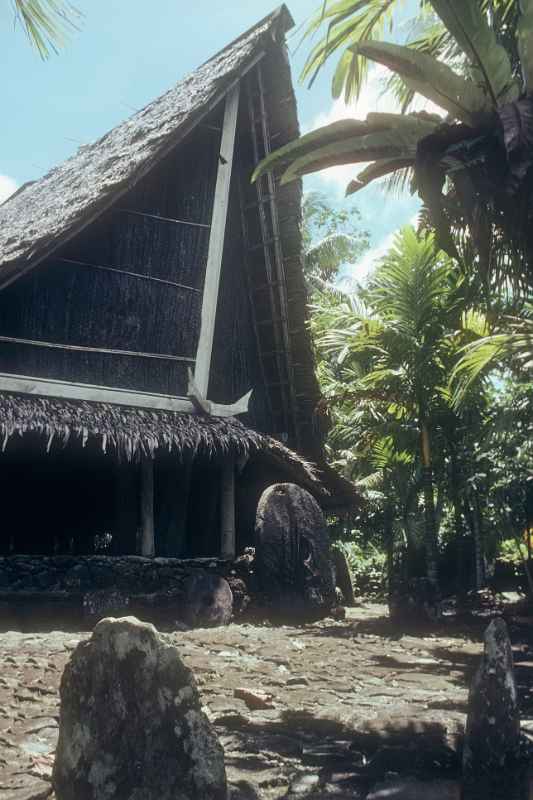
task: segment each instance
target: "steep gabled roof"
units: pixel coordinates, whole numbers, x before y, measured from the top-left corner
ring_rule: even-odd
[[[93,143],[80,147],[73,156],[36,181],[25,185],[0,207],[0,287],[5,285],[46,257],[97,217],[139,180],[175,146],[213,106],[230,86],[254,61],[269,41],[291,28],[294,23],[287,8],[283,5],[198,68],[153,102]]]
[[[226,92],[264,52],[272,50],[272,40],[279,41],[294,23],[284,4],[154,101],[93,143],[80,147],[76,154],[37,181],[25,184],[0,207],[0,289],[44,260],[98,218],[169,154],[221,100]],[[307,322],[306,288],[301,263],[301,181],[279,188],[277,197],[281,239],[287,260],[286,273],[293,293],[300,301],[291,303],[291,350],[298,369],[294,376],[300,419],[308,424],[300,448],[306,457],[320,465],[318,473],[304,460],[272,438],[249,430],[236,420],[227,421],[168,412],[127,409],[95,402],[87,403],[0,393],[0,449],[13,435],[39,431],[49,441],[96,437],[118,452],[145,451],[156,448],[223,450],[255,453],[292,467],[294,478],[322,496],[322,502],[334,505],[336,494],[347,508],[358,501],[353,489],[324,464],[322,435],[311,423],[320,398]],[[283,105],[283,131],[278,131],[278,146],[298,136],[299,130],[289,65],[279,58],[279,95],[290,101]],[[321,482],[334,491],[322,491]]]

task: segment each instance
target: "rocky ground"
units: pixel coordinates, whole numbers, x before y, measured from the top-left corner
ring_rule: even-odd
[[[349,610],[346,620],[336,622],[330,619],[302,627],[278,627],[243,625],[170,634],[196,675],[208,716],[214,723],[224,746],[228,776],[234,800],[273,800],[277,798],[360,798],[366,800],[448,800],[459,797],[459,753],[465,717],[468,684],[481,649],[481,636],[486,619],[444,624],[435,629],[403,635],[390,626],[383,606],[365,605]],[[39,800],[52,797],[50,777],[57,737],[58,687],[62,671],[72,649],[87,634],[55,631],[46,633],[0,632],[0,797],[4,800]],[[524,731],[533,730],[533,643],[529,641],[529,620],[517,620],[511,624],[521,697]]]

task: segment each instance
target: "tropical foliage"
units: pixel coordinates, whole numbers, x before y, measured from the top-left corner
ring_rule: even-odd
[[[313,37],[318,31],[323,30],[324,35],[310,52],[301,76],[311,86],[325,63],[336,53],[341,53],[332,81],[332,95],[338,97],[344,92],[346,103],[360,96],[368,72],[369,60],[356,48],[359,43],[384,40],[388,32],[398,35],[399,31],[399,14],[406,11],[406,0],[326,0],[312,19],[305,32],[306,37]],[[420,52],[450,60],[460,58],[460,52],[455,41],[439,18],[435,17],[430,0],[419,0],[414,5],[416,15],[409,26],[411,33],[410,46]],[[519,0],[481,0],[482,10],[489,10],[503,38],[508,28],[513,26],[519,10]],[[408,92],[402,94],[400,85],[396,84],[401,99],[408,104],[413,94]]]
[[[474,332],[475,340],[464,347],[464,351],[452,374],[452,381],[455,385],[455,401],[460,403],[465,393],[475,381],[497,366],[511,368],[515,367],[517,371],[526,373],[533,371],[533,308],[528,304],[522,311],[521,316],[502,316],[498,320],[494,331],[490,332],[485,319],[471,313],[466,321],[465,328]]]
[[[310,133],[270,156],[256,171],[277,170],[283,183],[335,164],[368,164],[348,188],[349,194],[388,174],[409,181],[425,202],[420,232],[404,229],[367,284],[348,294],[330,281],[314,284],[312,326],[319,362],[319,378],[331,412],[330,458],[365,494],[367,505],[348,524],[338,520],[335,533],[359,564],[367,563],[360,544],[384,546],[389,574],[399,566],[410,575],[424,574],[451,590],[482,586],[499,551],[515,553],[533,596],[533,581],[524,552],[531,556],[531,536],[524,533],[533,527],[533,476],[532,313],[526,301],[533,282],[528,262],[533,128],[532,70],[533,0],[421,0],[410,46],[382,40],[401,2],[326,0],[309,33],[326,25],[326,35],[310,54],[303,76],[312,80],[332,53],[341,54],[332,91],[350,101],[359,94],[369,63],[379,63],[391,72],[390,86],[402,103],[403,114],[369,114],[366,120],[347,119]],[[442,109],[442,115],[408,111],[416,94]]]
[[[493,372],[479,372],[454,395],[452,380],[467,343],[473,345],[487,338],[488,319],[473,307],[468,286],[454,262],[444,252],[436,250],[433,238],[408,228],[398,233],[394,246],[365,285],[352,294],[331,291],[315,292],[311,325],[319,361],[319,378],[333,419],[328,451],[334,465],[355,482],[368,501],[356,519],[334,531],[337,537],[386,548],[389,571],[399,564],[409,575],[424,574],[451,589],[484,585],[488,564],[496,553],[499,539],[521,534],[524,529],[528,471],[533,473],[533,449],[523,441],[533,423],[533,403],[525,388],[518,404],[512,400],[525,363],[518,358],[515,378],[507,369],[494,384]],[[352,557],[365,561],[357,546],[351,549]],[[510,497],[515,498],[517,511],[509,514]]]
[[[443,253],[436,258],[432,236],[419,238],[412,228],[405,228],[397,237],[395,245],[377,269],[362,297],[365,306],[338,305],[317,311],[312,324],[318,344],[328,359],[330,372],[329,400],[335,404],[341,400],[345,416],[341,423],[344,433],[359,431],[357,446],[381,472],[384,483],[409,479],[414,463],[418,463],[420,488],[424,491],[424,542],[428,577],[437,581],[437,538],[433,482],[433,438],[434,420],[443,403],[441,387],[446,384],[449,343],[446,337],[454,312],[456,283],[452,263]],[[367,416],[374,418],[373,426]]]
[[[410,47],[378,39],[398,4],[397,0],[350,2],[326,2],[321,15],[311,28],[327,22],[327,36],[312,52],[304,74],[312,76],[335,50],[343,50],[333,85],[337,95],[343,86],[349,98],[360,89],[368,61],[388,68],[407,104],[414,93],[441,107],[443,116],[421,112],[405,114],[369,114],[365,121],[349,119],[315,130],[270,155],[258,168],[256,176],[272,168],[280,169],[282,183],[333,165],[370,162],[348,186],[348,192],[358,191],[376,179],[408,169],[413,172],[413,185],[426,205],[440,247],[464,264],[476,264],[488,295],[494,279],[501,285],[512,278],[516,287],[533,284],[529,265],[533,251],[533,230],[529,222],[533,141],[533,0],[486,2],[482,0],[428,0],[420,3],[420,36]]]
[[[343,265],[354,265],[368,248],[369,244],[368,233],[361,229],[361,216],[356,206],[337,207],[322,194],[316,191],[304,194],[303,207],[303,230],[304,268],[307,281],[311,290],[333,288],[333,283],[339,276],[339,271]]]

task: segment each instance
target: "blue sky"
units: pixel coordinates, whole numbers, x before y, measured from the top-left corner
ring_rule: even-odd
[[[0,95],[3,104],[0,157],[0,198],[25,181],[35,179],[72,154],[79,145],[92,141],[156,97],[275,7],[277,0],[196,0],[188,4],[180,0],[78,0],[74,3],[83,13],[81,30],[73,35],[66,48],[44,63],[30,47],[20,26],[14,26],[11,4],[5,1],[0,4],[0,51],[3,57],[3,79]],[[326,121],[349,115],[363,117],[378,101],[379,85],[373,80],[355,110],[346,110],[331,100],[330,89],[331,70],[327,68],[310,90],[298,83],[297,78],[310,46],[307,41],[297,48],[300,37],[297,30],[289,39],[301,123],[304,130]],[[363,216],[362,225],[371,232],[373,246],[379,251],[388,243],[393,230],[412,219],[418,203],[407,195],[400,198],[386,197],[377,186],[358,194],[356,203]],[[305,188],[318,189],[341,201],[344,186],[356,170],[344,168],[308,179]],[[318,4],[318,0],[291,0],[288,4],[298,27],[306,22]],[[355,274],[368,269],[368,257]],[[381,108],[390,108],[390,101],[379,100]]]

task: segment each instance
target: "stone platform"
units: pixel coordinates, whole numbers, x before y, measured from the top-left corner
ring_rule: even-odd
[[[414,635],[400,635],[389,625],[383,606],[369,605],[350,609],[346,620],[337,623],[331,619],[299,627],[237,625],[169,634],[198,679],[203,704],[222,741],[233,800],[277,800],[281,798],[358,798],[362,800],[403,799],[448,800],[458,797],[458,750],[464,725],[468,682],[481,650],[482,628],[459,630],[455,627]],[[3,800],[41,800],[52,797],[50,778],[57,736],[59,678],[74,646],[88,634],[54,631],[37,633],[6,632],[0,635],[0,795]],[[528,673],[519,669],[519,680],[526,680]]]

